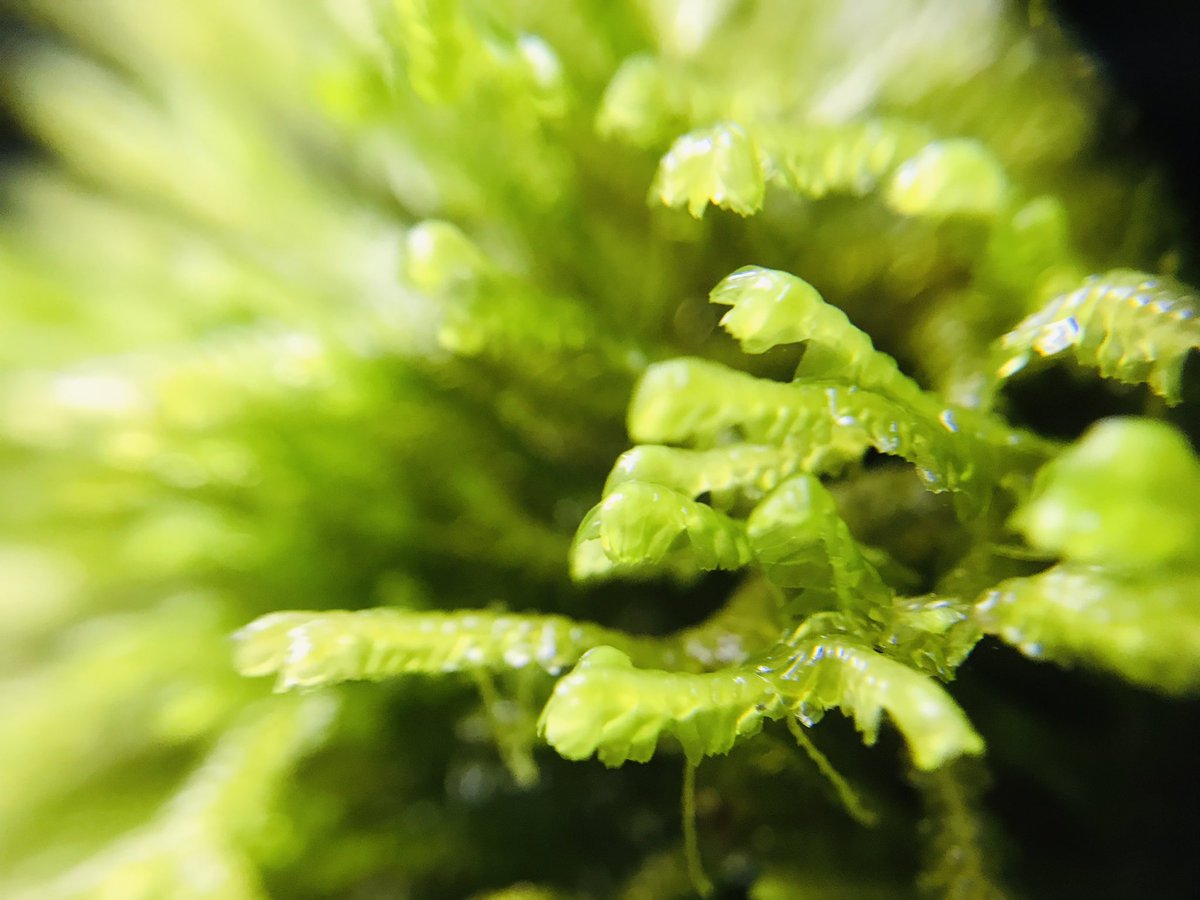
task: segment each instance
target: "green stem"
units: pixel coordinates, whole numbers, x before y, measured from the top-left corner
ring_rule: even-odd
[[[847,812],[856,822],[868,827],[872,827],[878,823],[878,814],[866,805],[844,777],[833,766],[826,756],[818,749],[805,732],[803,727],[794,717],[790,716],[786,719],[788,727],[797,743],[806,753],[816,766],[820,773],[830,782]]]
[[[715,887],[704,872],[698,844],[696,827],[695,790],[695,775],[697,764],[689,760],[685,763],[682,796],[682,825],[685,855],[689,878],[697,894],[703,898],[712,897]]]
[[[538,781],[539,773],[532,755],[532,748],[528,735],[522,734],[519,726],[503,722],[497,712],[502,699],[490,675],[485,671],[477,670],[473,674],[493,736],[502,759],[517,786],[530,789]]]

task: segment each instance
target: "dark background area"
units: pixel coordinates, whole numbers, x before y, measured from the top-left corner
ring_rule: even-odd
[[[5,94],[4,85],[0,84],[0,162],[12,157],[33,152],[34,149],[28,139],[19,130],[2,102]],[[5,65],[14,46],[27,36],[28,30],[18,22],[0,6],[0,66]],[[4,77],[0,67],[0,78]]]
[[[1096,60],[1132,121],[1134,138],[1151,158],[1161,161],[1169,174],[1187,230],[1184,277],[1195,283],[1198,269],[1197,237],[1200,233],[1200,169],[1196,166],[1200,141],[1200,4],[1184,0],[1149,0],[1135,5],[1123,0],[1060,0],[1049,4],[1079,44]]]

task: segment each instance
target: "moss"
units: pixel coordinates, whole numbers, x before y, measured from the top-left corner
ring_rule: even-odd
[[[1187,358],[1198,346],[1195,294],[1171,272],[1174,238],[1155,174],[1107,151],[1112,118],[1096,73],[1041,10],[974,0],[931,3],[480,3],[457,0],[299,4],[285,1],[26,3],[16,11],[32,25],[4,61],[5,101],[46,154],[8,166],[0,222],[0,517],[0,717],[19,737],[0,746],[0,893],[32,897],[398,897],[947,896],[1147,894],[1188,890],[1185,727],[1200,674],[1200,461],[1172,422],[1192,418]],[[1073,423],[1133,405],[1066,444],[1065,412],[1047,425],[1021,408],[1047,369],[1093,385]]]

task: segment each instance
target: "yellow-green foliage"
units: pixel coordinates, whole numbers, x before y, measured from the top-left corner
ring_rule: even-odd
[[[1044,362],[1183,402],[1187,354],[1199,346],[1194,295],[1160,267],[1171,249],[1153,179],[1104,153],[1097,77],[1037,5],[988,1],[350,0],[317,4],[292,0],[14,0],[29,29],[0,57],[5,105],[45,152],[7,165],[0,203],[0,723],[0,895],[26,897],[668,897],[709,890],[700,857],[720,884],[758,897],[997,896],[995,858],[972,769],[989,759],[1055,780],[1057,735],[983,666],[962,693],[950,683],[989,634],[1036,658],[1098,671],[1159,693],[1192,694],[1200,683],[1200,461],[1157,404],[1065,443],[1027,428],[1008,381]],[[904,783],[906,769],[927,803],[924,826]],[[674,818],[682,767],[686,824]],[[912,836],[928,833],[925,874]]]

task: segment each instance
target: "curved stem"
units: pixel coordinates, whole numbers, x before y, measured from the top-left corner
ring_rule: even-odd
[[[697,894],[703,898],[712,897],[715,887],[704,872],[697,839],[696,826],[695,793],[695,775],[697,764],[689,760],[685,762],[682,796],[682,825],[685,855],[689,878]]]

